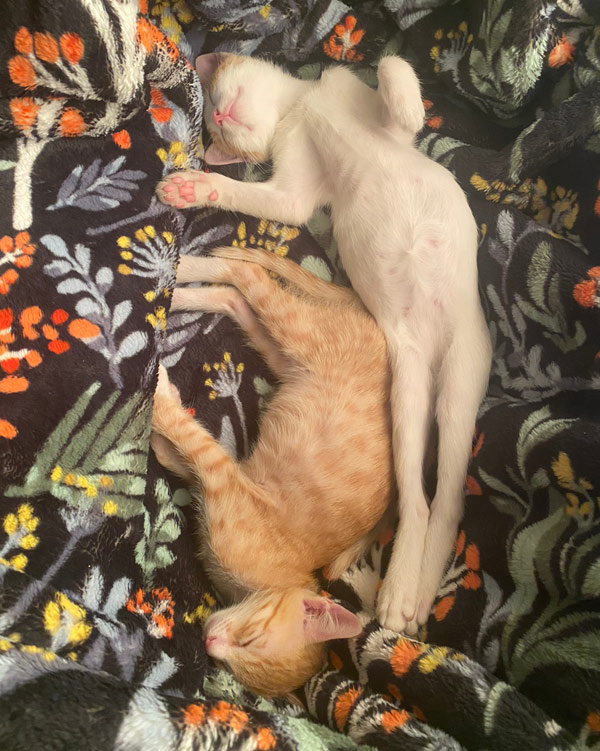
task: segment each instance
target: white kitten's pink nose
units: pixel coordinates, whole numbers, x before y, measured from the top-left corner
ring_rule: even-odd
[[[221,113],[218,109],[214,109],[212,114],[213,120],[217,126],[221,127],[224,121],[229,117],[229,113]]]

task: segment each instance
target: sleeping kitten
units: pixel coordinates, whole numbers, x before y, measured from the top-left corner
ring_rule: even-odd
[[[205,118],[213,140],[204,157],[209,164],[273,159],[273,177],[265,183],[242,183],[214,173],[182,172],[169,176],[158,185],[159,198],[179,208],[210,205],[293,224],[305,223],[318,205],[331,204],[334,232],[342,262],[352,284],[386,336],[392,375],[391,395],[395,468],[399,494],[400,522],[387,575],[378,597],[378,617],[384,626],[413,634],[427,620],[444,568],[453,547],[463,508],[463,490],[477,410],[487,386],[491,355],[489,336],[480,304],[477,285],[477,228],[465,197],[450,172],[414,149],[414,137],[423,124],[424,111],[417,79],[409,64],[397,56],[382,59],[378,67],[379,89],[374,92],[344,67],[329,68],[316,82],[300,81],[272,64],[256,59],[215,53],[198,57],[197,69],[206,93]],[[424,455],[434,412],[439,426],[439,440],[436,493],[429,508],[422,482]]]
[[[203,556],[217,588],[234,602],[250,594],[240,603],[212,615],[205,625],[206,652],[226,662],[236,677],[252,689],[267,696],[285,693],[301,685],[323,665],[325,640],[358,635],[362,625],[356,616],[325,597],[319,596],[314,571],[327,565],[332,578],[338,577],[373,541],[390,500],[393,475],[388,410],[389,378],[384,337],[352,291],[320,280],[292,262],[267,253],[231,248],[212,250],[213,257],[181,257],[177,282],[213,282],[220,286],[175,289],[171,309],[199,310],[228,314],[238,323],[281,383],[261,418],[259,437],[251,455],[238,464],[201,425],[184,410],[177,391],[161,366],[154,405],[152,445],[160,462],[187,481],[201,498],[206,534]],[[295,291],[280,288],[264,268],[281,275]]]

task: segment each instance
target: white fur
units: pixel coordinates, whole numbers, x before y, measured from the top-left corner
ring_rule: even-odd
[[[418,82],[411,67],[398,57],[387,57],[378,64],[379,90],[373,91],[342,66],[329,69],[318,82],[301,82],[266,61],[244,58],[224,66],[210,86],[212,99],[206,114],[209,129],[224,136],[226,151],[273,159],[273,177],[265,183],[242,183],[214,173],[177,173],[159,185],[159,196],[181,207],[207,204],[292,224],[305,223],[318,206],[330,203],[335,236],[342,262],[353,286],[386,335],[393,378],[392,388],[393,442],[399,497],[400,522],[387,575],[379,593],[377,611],[383,626],[412,634],[427,618],[453,545],[463,509],[463,489],[477,411],[488,382],[491,348],[477,289],[477,228],[465,197],[450,172],[414,149],[414,136],[423,124],[424,113]],[[429,508],[423,487],[423,462],[433,416],[439,426],[438,489]],[[224,113],[233,100],[235,120],[217,127],[211,118],[214,107]],[[191,200],[183,200],[172,178],[179,176],[194,188]]]

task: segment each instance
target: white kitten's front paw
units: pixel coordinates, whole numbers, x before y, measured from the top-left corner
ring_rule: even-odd
[[[417,609],[417,589],[409,582],[401,583],[395,578],[388,574],[384,580],[378,595],[377,604],[377,618],[384,627],[397,632],[412,635],[416,634],[418,626],[415,617]]]
[[[164,178],[157,186],[156,191],[159,198],[162,202],[179,209],[215,204],[220,196],[214,185],[214,175],[192,170],[173,173]]]

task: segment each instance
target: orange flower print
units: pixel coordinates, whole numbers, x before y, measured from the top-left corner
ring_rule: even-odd
[[[157,45],[161,45],[165,46],[165,37],[155,25],[146,18],[139,18],[137,25],[137,36],[138,42],[143,48],[146,53],[151,53]]]
[[[163,93],[158,89],[151,87],[150,94],[152,105],[148,110],[153,118],[155,120],[160,123],[164,123],[169,122],[173,114],[173,110],[169,107],[168,107]]]
[[[30,135],[31,129],[37,118],[40,107],[33,98],[27,97],[22,98],[14,98],[9,101],[9,106],[15,126],[26,135]]]
[[[34,32],[34,48],[36,57],[45,62],[53,64],[57,62],[59,57],[59,48],[57,43],[53,36],[49,33]]]
[[[324,44],[324,53],[336,60],[341,61],[360,62],[365,56],[355,49],[362,39],[365,33],[364,29],[356,29],[356,18],[348,14],[342,23],[337,24],[334,28],[334,32]]]
[[[61,114],[59,127],[62,135],[67,137],[79,135],[86,130],[86,124],[81,114],[77,109],[69,108]]]
[[[165,638],[171,639],[174,622],[174,602],[169,591],[166,587],[153,589],[148,600],[144,600],[144,592],[141,588],[128,601],[126,606],[129,611],[143,616],[147,622],[147,632],[156,639]]]
[[[434,105],[430,100],[424,99],[423,103],[427,116],[425,123],[428,127],[434,130],[438,130],[443,123],[443,118],[430,112]]]
[[[595,307],[600,307],[600,266],[590,268],[587,272],[588,280],[582,281],[575,285],[573,292],[574,298],[579,305],[590,308]]]
[[[63,56],[71,65],[79,64],[84,52],[84,47],[82,39],[76,34],[71,32],[67,32],[62,34],[59,41],[60,45],[60,49]]]
[[[469,474],[466,479],[466,495],[482,495],[482,490],[480,485],[476,479]],[[479,452],[483,443],[485,435],[484,432],[480,434],[476,431],[473,441],[472,458],[475,458]]]
[[[0,295],[4,295],[8,294],[13,284],[18,280],[19,276],[17,269],[24,269],[30,266],[32,262],[32,256],[35,251],[35,245],[30,242],[30,236],[28,232],[19,232],[14,239],[7,235],[0,238]],[[6,265],[11,265],[15,267],[2,271],[2,267]]]
[[[549,53],[548,60],[550,67],[557,68],[573,62],[575,48],[572,42],[571,44],[564,33],[561,38]]]
[[[9,75],[12,81],[23,88],[30,89],[34,88],[36,84],[35,72],[32,63],[25,57],[19,55],[10,59],[8,65]]]
[[[386,733],[391,733],[409,721],[410,717],[409,713],[403,709],[398,710],[394,709],[383,713],[381,717],[381,723],[383,728]]]
[[[52,86],[57,80],[51,69],[47,69],[42,63],[52,66],[64,66],[63,60],[70,66],[75,66],[79,64],[84,54],[84,43],[80,36],[72,32],[65,32],[57,40],[50,32],[36,32],[32,35],[26,27],[21,27],[16,33],[14,39],[14,47],[19,54],[11,58],[8,63],[9,76],[14,83],[26,89],[32,89],[39,85]]]
[[[390,660],[391,667],[394,674],[399,677],[403,676],[408,673],[414,662],[419,658],[423,651],[424,646],[400,637],[392,652]]]
[[[456,599],[456,590],[459,586],[468,590],[476,590],[480,588],[482,583],[480,571],[480,553],[478,548],[474,543],[466,544],[466,536],[465,531],[461,529],[456,542],[456,556],[444,579],[452,583],[443,587],[434,608],[433,613],[435,620],[439,622],[443,621],[454,606]]]
[[[16,51],[25,54],[30,54],[33,50],[33,40],[29,31],[24,26],[16,32],[15,37],[14,44]]]
[[[131,140],[129,132],[124,129],[119,131],[112,134],[112,138],[115,144],[121,149],[126,150],[130,148],[131,144]]]
[[[350,711],[355,703],[362,693],[362,688],[358,687],[359,688],[350,688],[340,694],[335,701],[334,716],[338,730],[342,730],[348,718]]]

